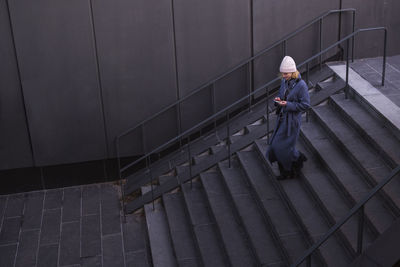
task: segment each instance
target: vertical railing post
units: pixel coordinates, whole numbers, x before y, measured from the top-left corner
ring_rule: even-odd
[[[212,103],[213,115],[215,115],[216,111],[216,106],[215,87],[215,83],[213,83],[212,86],[212,93],[211,95],[212,99]],[[216,117],[214,117],[213,121],[215,133],[216,133]]]
[[[385,82],[385,78],[386,62],[386,56],[387,40],[387,30],[385,27],[384,32],[384,51],[383,58],[382,75],[382,86],[384,86]]]
[[[283,42],[283,57],[286,56],[287,52],[287,42],[286,38]]]
[[[227,137],[228,153],[228,160],[229,168],[231,168],[231,149],[230,132],[230,122],[229,113],[230,112],[226,111],[227,121]]]
[[[339,16],[338,29],[338,41],[342,40],[341,39],[341,35],[342,21],[342,12],[339,12]],[[341,53],[341,60],[343,60],[343,53]],[[338,47],[340,51],[341,47],[339,43],[338,46]],[[340,5],[342,6],[342,2],[341,4],[342,1],[340,1]],[[341,10],[341,7],[340,8]]]
[[[269,126],[269,89],[270,88],[266,87],[266,96],[267,94],[266,101],[266,107],[267,123],[267,142],[269,145],[269,129],[270,131]]]
[[[357,245],[357,253],[359,256],[362,252],[363,235],[364,223],[364,204],[360,209],[359,219],[358,224],[358,228]]]
[[[178,134],[180,135],[182,131],[181,113],[181,108],[180,101],[177,106],[177,114],[178,130]],[[182,149],[182,138],[180,138],[179,141],[179,149]]]
[[[349,39],[347,39],[346,42],[346,78],[345,95],[345,99],[348,99],[349,89],[349,83],[348,79],[349,73]]]
[[[353,36],[352,39],[352,62],[354,62],[354,58],[355,44],[355,36]],[[356,14],[354,10],[353,12],[353,16],[352,27],[352,33],[356,32],[355,31],[355,18]]]
[[[121,201],[121,206],[123,213],[124,218],[123,222],[126,223],[126,213],[124,201],[125,201],[125,192],[124,187],[122,181],[121,166],[121,162],[119,150],[119,137],[117,137],[116,140],[116,154],[117,158],[118,176],[119,182],[121,190],[121,196],[122,194]]]
[[[248,69],[249,85],[248,94],[248,103],[249,107],[248,108],[248,112],[252,111],[251,110],[251,96],[252,98],[251,94],[253,85],[252,72],[252,66],[251,62],[247,63]]]
[[[307,62],[306,67],[306,83],[308,87],[309,84],[309,79],[310,73],[309,62]],[[306,112],[306,122],[309,122],[309,109],[307,109]]]
[[[306,265],[307,267],[311,267],[311,254],[307,257],[306,261]]]
[[[323,24],[323,20],[322,17],[319,21],[319,52],[321,53],[322,49],[322,35],[323,33],[322,28]],[[320,53],[319,60],[319,68],[321,71],[322,67],[322,53],[321,55]]]
[[[150,169],[150,161],[149,157],[151,156],[147,156],[146,159],[146,166],[147,172],[149,176],[149,180],[151,188],[151,195],[152,201],[153,211],[155,210],[154,195],[153,181],[152,176]]]
[[[145,131],[145,126],[143,123],[141,126],[142,142],[142,149],[144,154],[147,154],[145,153],[147,150],[147,143]]]
[[[193,186],[192,185],[192,158],[191,154],[190,141],[190,135],[189,133],[188,140],[188,152],[189,168],[190,184],[191,190]]]

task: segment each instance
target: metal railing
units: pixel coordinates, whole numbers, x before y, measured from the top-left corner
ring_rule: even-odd
[[[388,183],[400,172],[400,165],[391,171],[391,172],[386,178],[373,188],[370,193],[363,198],[358,204],[353,207],[345,217],[338,222],[316,243],[307,250],[291,267],[295,267],[301,264],[306,261],[307,266],[311,266],[311,257],[314,252],[330,237],[338,231],[340,227],[348,221],[354,214],[359,213],[358,229],[357,234],[357,253],[359,256],[362,252],[363,237],[364,227],[364,207],[369,200],[373,197]]]
[[[265,89],[266,89],[268,95],[268,87],[281,78],[276,78],[261,86],[252,92],[231,104],[225,108],[211,116],[187,130],[181,134],[149,152],[144,156],[136,161],[146,159],[146,167],[149,174],[149,183],[153,185],[153,177],[151,177],[150,168],[150,162],[149,158],[151,154],[154,154],[185,137],[190,137],[191,133],[210,122],[221,115],[225,115],[226,120],[227,140],[228,155],[227,156],[230,167],[231,160],[230,145],[231,145],[229,137],[230,135],[230,120],[239,115],[230,116],[230,111],[239,104],[244,104],[242,102]],[[309,63],[343,42],[347,42],[347,48],[349,48],[349,41],[353,39],[358,34],[362,32],[375,31],[384,31],[384,45],[383,60],[382,79],[382,83],[384,82],[385,76],[386,49],[387,31],[385,27],[377,27],[373,28],[360,29],[348,35],[341,40],[331,45],[330,46],[299,64],[298,65],[298,69],[305,65],[307,66],[306,70],[307,70],[306,74],[307,80],[309,77]],[[190,142],[186,144],[188,149],[189,157],[189,170],[191,175],[192,163],[190,151]],[[349,62],[349,51],[347,51],[346,69],[348,74]],[[348,75],[346,75],[346,84],[345,91],[348,95]],[[154,207],[153,186],[151,190],[153,205]],[[269,113],[267,109],[267,124],[269,120]],[[123,171],[130,167],[129,165],[121,169]],[[249,104],[251,108],[251,102]],[[268,128],[267,132],[269,132]]]
[[[323,34],[322,27],[324,18],[332,14],[348,12],[352,13],[352,32],[354,32],[355,26],[355,9],[351,8],[346,9],[331,10],[324,13],[300,27],[295,31],[289,34],[280,40],[274,43],[269,47],[264,49],[255,55],[237,65],[228,71],[222,74],[196,89],[189,94],[164,108],[156,113],[120,134],[116,137],[115,142],[117,161],[120,181],[123,177],[123,173],[131,167],[146,159],[151,154],[156,150],[149,152],[146,151],[145,128],[146,124],[152,120],[163,114],[172,108],[177,108],[177,119],[179,131],[178,132],[178,136],[182,136],[186,135],[182,132],[181,123],[181,116],[180,107],[182,102],[200,91],[212,86],[213,96],[212,100],[213,118],[217,119],[216,114],[222,114],[220,113],[216,113],[215,96],[215,83],[230,74],[242,67],[252,62],[272,49],[282,44],[283,56],[286,55],[287,49],[287,41],[310,26],[319,21],[319,51],[322,52],[322,44]],[[120,145],[121,138],[140,128],[141,128],[143,149],[145,155],[123,167],[121,165]],[[174,142],[178,142],[182,145],[182,140],[176,137],[173,142],[169,140],[166,144],[170,145]],[[318,57],[320,66],[322,63],[322,54]],[[250,104],[251,102],[251,98],[254,94],[248,95]],[[354,39],[352,43],[353,44],[352,48],[354,52]],[[164,145],[162,145],[163,148],[168,148]]]

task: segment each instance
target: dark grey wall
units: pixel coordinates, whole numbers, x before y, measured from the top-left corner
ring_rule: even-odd
[[[98,52],[102,88],[110,156],[114,155],[114,140],[116,136],[129,127],[134,125],[171,103],[177,100],[176,78],[174,48],[172,11],[171,0],[145,0],[133,1],[121,0],[111,1],[100,0],[93,2],[93,14]],[[122,144],[128,148],[128,152],[133,150],[140,154],[145,148],[138,137],[142,130],[140,129],[124,139]],[[146,135],[153,131],[160,132],[165,126],[160,124],[147,127]],[[176,129],[171,127],[169,132],[164,132],[163,139],[176,135]],[[173,113],[163,119],[167,122],[173,123],[176,117]],[[149,136],[148,140],[149,144],[154,139]]]
[[[32,153],[27,126],[20,80],[19,79],[18,68],[13,44],[12,35],[9,19],[7,6],[5,1],[1,0],[0,3],[0,169],[8,169],[20,167],[27,167],[33,165]]]
[[[21,76],[22,88],[24,95],[35,161],[39,166],[84,161],[88,159],[96,160],[106,157],[103,117],[95,56],[93,52],[93,43],[90,10],[87,2],[76,0],[65,1],[61,0],[40,0],[33,2],[25,0],[9,2],[11,19]]]
[[[211,79],[228,70],[325,11],[340,8],[340,0],[331,1],[305,0],[295,5],[289,0],[276,1],[258,0],[137,0],[95,1],[65,0],[12,1],[0,0],[0,159],[0,169],[70,163],[115,157],[115,137],[124,130],[134,125],[180,98],[185,97]],[[180,106],[182,131],[243,96],[250,90],[250,67],[246,65],[202,91],[184,100]],[[389,29],[388,55],[400,53],[400,38],[397,31],[400,19],[396,12],[399,8],[399,1],[343,0],[343,7],[355,7],[357,11],[357,27],[386,25]],[[123,138],[122,155],[139,154],[150,150],[178,133],[178,107],[172,107],[165,113]],[[287,52],[299,63],[318,51],[318,23],[287,42]],[[253,63],[256,88],[277,75],[283,51],[280,45]],[[365,35],[356,39],[357,57],[380,55],[381,43],[378,35]],[[337,40],[338,16],[332,15],[324,21],[323,47]],[[351,21],[349,14],[342,17],[344,36]],[[210,104],[214,96],[215,108]]]

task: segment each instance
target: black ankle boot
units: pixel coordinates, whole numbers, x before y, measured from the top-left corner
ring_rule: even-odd
[[[277,178],[277,180],[282,180],[291,178],[292,174],[292,172],[290,171],[286,171],[280,163],[278,163],[280,174]]]
[[[303,163],[308,160],[307,159],[307,158],[303,153],[299,152],[300,154],[297,160],[292,164],[292,168],[291,173],[292,171],[292,177],[294,178],[298,177],[298,176],[300,172],[303,167]]]

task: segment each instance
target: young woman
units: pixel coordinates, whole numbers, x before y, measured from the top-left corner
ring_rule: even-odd
[[[269,146],[266,154],[271,164],[277,160],[280,172],[278,179],[295,178],[303,166],[303,162],[307,160],[305,156],[295,148],[296,144],[299,135],[301,123],[301,113],[305,111],[309,108],[310,104],[308,89],[306,83],[302,80],[299,72],[297,71],[295,61],[289,56],[285,56],[282,61],[280,66],[280,70],[282,78],[281,84],[278,95],[274,100],[277,107],[276,113],[277,117],[276,127],[270,140]]]

